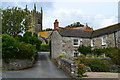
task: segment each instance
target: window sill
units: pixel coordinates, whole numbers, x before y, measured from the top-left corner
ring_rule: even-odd
[[[75,47],[79,47],[79,45],[72,45]]]

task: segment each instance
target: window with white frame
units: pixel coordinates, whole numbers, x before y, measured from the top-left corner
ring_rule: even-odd
[[[74,57],[78,57],[79,56],[79,52],[74,52]]]
[[[93,38],[91,41],[91,46],[92,48],[95,44],[95,42]]]
[[[73,45],[75,46],[79,46],[79,39],[75,38],[74,40],[73,38]]]
[[[102,39],[102,45],[106,45],[106,36],[103,36]]]

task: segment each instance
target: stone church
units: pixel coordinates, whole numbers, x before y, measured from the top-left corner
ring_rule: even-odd
[[[42,31],[42,27],[43,27],[42,23],[43,17],[43,11],[41,6],[40,11],[39,13],[36,9],[36,4],[34,4],[34,8],[31,12],[30,16],[31,20],[30,29],[27,31],[32,32],[36,32],[37,33]]]

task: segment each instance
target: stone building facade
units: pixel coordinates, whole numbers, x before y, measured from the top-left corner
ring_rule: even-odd
[[[31,22],[30,26],[29,31],[38,33],[39,32],[43,31],[42,30],[43,24],[42,26],[43,14],[42,6],[39,13],[36,9],[36,4],[34,4],[34,8],[30,13]]]
[[[51,33],[51,37],[50,35],[51,41],[51,48],[52,58],[57,58],[59,54],[63,53],[67,55],[68,58],[71,58],[75,56],[80,55],[76,53],[77,49],[80,45],[89,46],[91,46],[93,48],[99,48],[114,47],[119,47],[120,49],[120,23],[113,25],[100,29],[92,31],[88,31],[76,29],[64,28],[59,28]]]

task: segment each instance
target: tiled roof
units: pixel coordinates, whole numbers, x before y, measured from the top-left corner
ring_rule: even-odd
[[[46,38],[53,32],[51,31],[45,31],[37,33],[42,37]]]
[[[116,24],[115,24],[104,28],[92,31],[87,31],[79,29],[65,28],[59,28],[58,31],[61,36],[66,37],[75,37],[88,38],[92,38],[97,37],[108,34],[115,32],[118,30],[120,30],[120,23]]]

